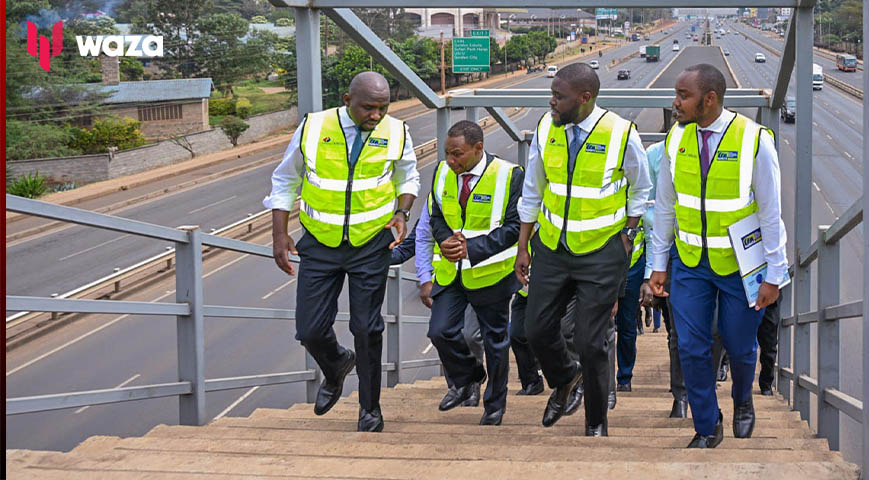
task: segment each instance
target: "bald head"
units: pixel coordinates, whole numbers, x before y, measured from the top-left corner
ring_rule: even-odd
[[[587,91],[591,93],[593,98],[598,95],[600,87],[600,82],[597,73],[587,63],[572,63],[558,70],[555,77],[565,80],[573,88],[580,91]]]
[[[367,71],[357,74],[351,81],[348,92],[344,96],[344,101],[349,114],[359,128],[367,131],[374,130],[387,112],[390,100],[390,90],[388,82],[384,76],[376,72]]]

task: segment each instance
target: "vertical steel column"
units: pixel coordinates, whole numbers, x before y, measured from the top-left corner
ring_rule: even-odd
[[[402,293],[401,289],[402,281],[400,267],[391,268],[391,272],[396,274],[394,278],[387,278],[387,314],[395,317],[395,323],[387,323],[386,327],[387,339],[387,363],[394,365],[394,371],[387,371],[387,387],[393,387],[402,381],[401,333],[402,321]]]
[[[202,251],[201,232],[198,226],[178,227],[187,232],[189,243],[176,245],[176,302],[189,304],[190,314],[176,317],[178,374],[179,381],[191,382],[191,394],[179,395],[179,423],[183,425],[204,425],[206,421],[204,365],[204,327],[202,277]]]
[[[447,136],[447,133],[450,127],[450,108],[439,108],[437,111],[437,145],[436,143],[437,151],[437,159],[440,161],[445,159],[445,144]]]
[[[792,337],[793,327],[788,327],[780,326],[778,332],[778,344],[776,372],[777,378],[777,390],[790,405],[791,401],[791,380],[781,374],[780,368],[791,368],[793,364],[791,356],[792,348]],[[780,314],[781,318],[789,318],[793,313],[793,282],[781,290],[780,307]]]
[[[478,120],[478,108],[476,107],[466,107],[466,118],[468,121],[475,122],[475,124]]]
[[[797,23],[796,38],[796,137],[795,141],[796,161],[796,173],[794,227],[796,245],[794,291],[794,311],[796,316],[810,311],[812,288],[809,266],[799,267],[800,258],[811,247],[812,221],[812,148],[813,88],[811,82],[813,54],[813,9],[804,7],[796,10]],[[797,323],[794,328],[794,397],[793,408],[799,411],[803,420],[809,421],[810,392],[799,385],[798,378],[802,374],[810,375],[810,325]]]
[[[818,435],[828,440],[830,449],[839,451],[839,410],[828,403],[824,401],[824,390],[828,388],[839,389],[839,354],[840,346],[838,321],[826,321],[823,310],[829,306],[837,305],[840,301],[840,243],[836,242],[828,245],[821,240],[818,250],[817,302],[818,306],[818,322],[816,340],[816,365],[818,389],[819,393],[817,401],[817,429]],[[829,226],[818,226],[818,239],[824,238]]]
[[[864,269],[863,320],[862,328],[863,346],[862,365],[863,369],[862,388],[864,405],[869,405],[869,382],[866,381],[869,370],[869,357],[866,353],[869,345],[869,329],[866,324],[869,320],[869,283],[864,279],[869,279],[869,262],[864,261],[863,265]],[[869,408],[864,407],[862,413],[862,477],[866,479],[869,474]],[[866,173],[869,168],[869,151],[864,142],[863,153],[863,192],[869,192],[869,177]],[[863,96],[863,139],[869,138],[869,97]],[[869,37],[869,8],[864,3],[863,10],[863,21],[862,26],[864,43]],[[864,69],[863,78],[863,92],[869,92],[869,72]],[[869,252],[869,236],[863,234],[864,260]],[[869,212],[869,195],[863,194],[863,212]]]
[[[322,372],[313,356],[305,349],[305,366],[306,370],[314,370],[314,378],[306,381],[306,403],[315,403],[320,384],[322,380]]]
[[[316,112],[322,110],[322,90],[320,41],[320,14],[319,10],[307,8],[295,8],[297,71],[297,83],[298,113],[300,121],[307,113]]]
[[[768,111],[768,117],[763,124],[774,132],[774,143],[777,151],[779,150],[780,142],[780,109],[776,109],[764,107],[764,110]]]

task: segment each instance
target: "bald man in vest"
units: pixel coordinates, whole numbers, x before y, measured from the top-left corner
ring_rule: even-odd
[[[748,118],[723,107],[726,84],[724,75],[712,65],[698,64],[688,68],[677,77],[673,105],[677,124],[668,132],[657,185],[653,239],[653,272],[649,283],[654,294],[664,296],[668,261],[673,243],[670,302],[678,336],[679,354],[696,434],[687,448],[714,448],[723,440],[723,415],[718,407],[712,351],[714,313],[718,307],[718,330],[730,358],[734,412],[732,423],[734,438],[750,438],[756,423],[751,391],[757,359],[757,332],[766,308],[778,299],[779,285],[787,280],[786,233],[781,216],[780,170],[772,132]],[[758,218],[767,270],[754,307],[749,306],[728,232],[729,226],[752,215]]]
[[[588,64],[576,63],[560,69],[552,83],[551,111],[540,119],[532,141],[522,196],[518,208],[522,223],[515,272],[520,281],[529,285],[526,321],[527,337],[552,390],[541,422],[547,427],[554,425],[566,413],[571,393],[578,381],[583,381],[586,407],[585,432],[587,436],[607,436],[607,398],[611,381],[608,331],[611,326],[612,310],[623,290],[640,219],[645,211],[651,185],[645,151],[633,123],[595,105],[601,82]],[[573,329],[581,364],[570,359],[560,327],[560,314],[572,295],[577,298]],[[529,268],[532,263],[528,248],[530,240],[534,254],[533,273],[529,276]],[[534,224],[541,225],[532,238]]]
[[[363,72],[354,77],[344,98],[344,106],[308,114],[296,130],[282,161],[272,175],[272,192],[262,203],[273,212],[273,254],[278,267],[289,275],[296,274],[288,255],[300,257],[296,295],[296,337],[316,361],[324,376],[314,406],[315,414],[322,415],[329,411],[341,397],[344,380],[355,366],[359,381],[359,409],[358,431],[380,432],[384,427],[380,404],[383,317],[381,312],[390,260],[390,250],[401,243],[406,234],[409,212],[419,189],[419,175],[410,135],[404,122],[387,115],[391,93],[386,79],[376,72]],[[353,335],[355,351],[339,345],[333,327],[345,276],[348,280],[350,320],[349,328]],[[303,233],[297,244],[288,234],[288,217],[297,197]]]
[[[449,129],[444,147],[446,160],[440,162],[433,177],[431,225],[433,235],[440,248],[440,259],[435,259],[435,283],[431,293],[433,304],[428,335],[436,349],[446,372],[456,387],[456,394],[444,399],[438,408],[443,411],[452,409],[470,398],[475,385],[484,381],[488,373],[488,381],[483,399],[484,411],[480,425],[500,425],[506,408],[509,354],[508,324],[510,299],[519,288],[513,269],[519,231],[519,218],[516,208],[521,192],[523,172],[518,166],[484,151],[482,129],[475,122],[459,121]],[[476,313],[482,335],[486,360],[486,370],[476,361],[462,335],[462,328],[468,303]]]

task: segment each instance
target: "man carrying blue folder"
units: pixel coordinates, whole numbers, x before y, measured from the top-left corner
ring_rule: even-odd
[[[723,439],[723,419],[716,397],[715,369],[711,355],[713,314],[719,308],[719,332],[729,356],[733,383],[731,395],[734,403],[733,432],[738,439],[751,437],[755,422],[751,391],[757,359],[757,332],[765,307],[778,299],[778,286],[787,280],[786,233],[781,217],[780,173],[772,132],[743,115],[723,109],[726,80],[719,70],[707,63],[688,67],[677,79],[673,107],[677,123],[668,133],[657,186],[653,235],[653,271],[649,284],[655,295],[666,296],[664,286],[670,249],[675,239],[670,295],[676,328],[679,333],[679,353],[696,434],[687,448],[715,448]],[[755,214],[759,221],[767,271],[754,308],[750,307],[728,233],[728,226]]]

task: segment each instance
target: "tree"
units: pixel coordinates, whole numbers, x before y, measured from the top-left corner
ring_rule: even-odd
[[[242,0],[239,13],[245,18],[252,19],[255,17],[259,16],[266,17],[271,11],[271,7],[267,0]]]
[[[274,20],[274,24],[279,27],[292,26],[293,22],[290,18],[282,17]]]
[[[264,24],[268,23],[268,19],[264,16],[254,16],[250,21],[251,23],[260,24]]]
[[[138,81],[143,79],[144,75],[144,68],[142,63],[139,59],[130,57],[120,57],[120,62],[119,67],[122,81]]]
[[[196,73],[201,76],[207,76],[212,78],[217,88],[225,92],[231,92],[234,83],[247,76],[262,73],[270,69],[278,36],[268,31],[255,31],[248,34],[249,23],[237,14],[212,14],[202,18],[195,24],[199,34],[192,49],[198,62]],[[247,35],[247,41],[242,40]]]
[[[77,128],[73,129],[74,137],[69,145],[86,154],[92,154],[108,152],[110,147],[115,147],[119,150],[124,150],[144,145],[146,141],[144,135],[139,131],[140,122],[127,118],[121,119],[110,117],[96,121],[90,130]]]
[[[223,118],[220,123],[220,127],[228,138],[234,147],[237,146],[238,138],[250,127],[247,123],[235,116],[230,115]]]
[[[382,39],[395,39],[403,41],[410,37],[415,35],[416,28],[413,22],[408,15],[406,15],[403,8],[353,8],[354,13]]]
[[[163,36],[164,48],[164,56],[160,67],[171,76],[176,75],[186,78],[194,76],[198,70],[197,59],[193,47],[202,31],[197,29],[197,22],[214,10],[214,3],[210,0],[145,0],[145,17],[136,18],[136,27],[141,31]]]
[[[33,121],[20,121],[7,119],[6,126],[6,159],[12,161],[36,158],[61,157],[80,154],[80,150],[70,147],[69,143],[73,140],[73,135],[70,129],[49,123],[41,123]]]

